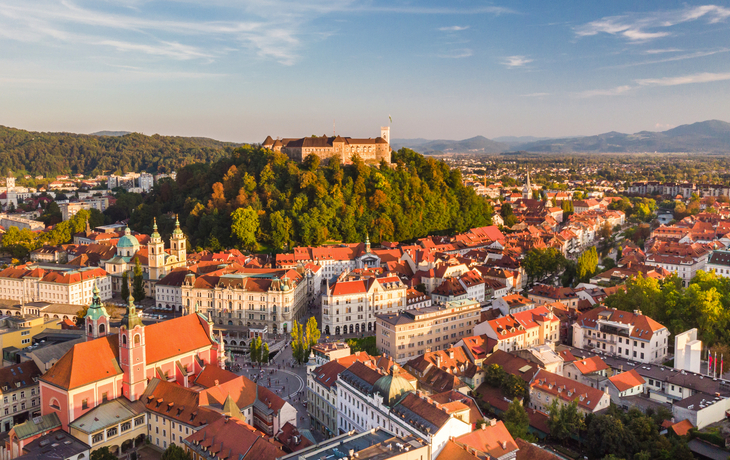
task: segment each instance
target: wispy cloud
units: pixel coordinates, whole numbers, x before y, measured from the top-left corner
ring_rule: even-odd
[[[681,76],[641,79],[634,80],[634,85],[624,85],[608,89],[601,89],[584,91],[573,94],[581,98],[589,98],[599,96],[614,96],[621,95],[630,91],[648,87],[664,87],[691,84],[706,83],[730,80],[730,72],[724,73],[716,73],[705,72]]]
[[[613,88],[607,89],[587,90],[574,94],[578,97],[583,98],[588,98],[600,96],[614,96],[623,94],[634,88],[628,85],[624,85]]]
[[[688,75],[673,77],[667,77],[651,79],[640,79],[636,80],[636,83],[642,86],[672,86],[688,84],[704,83],[730,80],[730,72],[726,73],[713,73],[705,72]]]
[[[693,53],[684,54],[660,59],[655,59],[612,66],[608,66],[603,68],[624,68],[644,65],[648,65],[662,63],[692,59],[710,56],[720,53],[726,53],[730,51],[730,49],[725,48],[721,49],[708,51],[700,51]]]
[[[631,14],[605,17],[574,28],[577,37],[594,36],[602,33],[621,37],[632,43],[644,42],[668,36],[672,33],[666,29],[679,24],[704,18],[710,23],[716,23],[726,20],[730,15],[730,8],[714,5],[705,5],[688,7],[680,9],[649,13]]]
[[[537,93],[533,93],[523,94],[519,96],[522,97],[536,97],[538,98],[547,96],[551,95],[551,93],[545,92],[535,92]]]
[[[645,49],[644,54],[654,55],[655,54],[660,54],[678,52],[684,51],[682,49],[674,48],[668,48],[666,49],[652,49],[646,50]]]
[[[442,27],[438,28],[439,31],[452,32],[454,32],[466,30],[470,28],[470,26],[449,26],[447,27]]]
[[[442,58],[453,59],[466,58],[472,56],[473,54],[472,50],[468,48],[464,48],[462,49],[454,50],[449,53],[445,54],[439,54],[438,57]]]
[[[513,68],[522,67],[534,61],[533,59],[529,59],[524,56],[518,55],[506,57],[502,64],[509,68]]]

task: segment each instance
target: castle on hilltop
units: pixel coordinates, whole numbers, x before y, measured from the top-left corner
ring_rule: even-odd
[[[390,132],[390,127],[381,127],[381,136],[374,138],[354,138],[338,136],[330,136],[295,138],[273,139],[269,135],[263,142],[263,147],[286,154],[290,159],[300,162],[310,154],[315,154],[322,160],[329,160],[335,158],[344,164],[351,163],[351,158],[356,154],[364,161],[373,161],[378,162],[382,160],[391,163]]]

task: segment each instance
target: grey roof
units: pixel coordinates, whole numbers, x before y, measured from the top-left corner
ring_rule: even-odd
[[[83,342],[86,338],[80,338],[46,346],[34,350],[28,355],[32,355],[42,363],[47,364],[54,360],[58,360],[70,350],[75,344]]]
[[[707,264],[730,266],[730,251],[722,250],[717,250],[712,252],[707,262]]]
[[[688,442],[688,446],[692,452],[700,455],[704,458],[715,460],[726,460],[728,456],[727,451],[701,440],[697,439],[694,439]]]
[[[57,430],[49,433],[36,439],[32,442],[23,447],[25,454],[15,459],[17,460],[34,460],[63,459],[72,458],[89,450],[91,447],[65,432],[61,430]]]
[[[279,458],[279,460],[285,459],[308,460],[318,460],[322,458],[333,459],[348,457],[350,450],[360,452],[371,447],[379,445],[385,445],[391,443],[410,444],[412,448],[420,447],[425,444],[412,436],[400,438],[380,427],[361,433],[349,432]],[[390,457],[399,456],[403,454],[394,444],[392,449],[387,449],[380,455],[371,455],[360,457],[372,459],[383,460]]]
[[[24,439],[61,426],[61,422],[57,414],[55,412],[39,417],[34,417],[21,424],[13,426],[13,429],[18,437],[20,439]]]
[[[73,421],[69,426],[86,433],[93,433],[107,427],[116,425],[123,422],[131,419],[145,412],[145,405],[139,400],[132,402],[122,397],[104,403],[94,408],[79,418]]]
[[[621,358],[607,354],[597,354],[590,351],[573,347],[567,347],[576,358],[581,357],[599,356],[613,369],[617,369],[623,371],[628,371],[634,369],[645,379],[653,379],[665,382],[686,388],[709,395],[713,396],[717,393],[724,397],[730,397],[730,383],[722,379],[714,379],[710,376],[695,373],[687,371],[679,371],[671,367],[665,366],[658,364],[642,363]]]

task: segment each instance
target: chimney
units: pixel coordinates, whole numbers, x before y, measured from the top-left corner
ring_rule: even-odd
[[[486,423],[485,423],[481,425],[481,430],[484,430],[482,431],[486,430]]]
[[[454,359],[454,353],[453,349],[449,349],[449,357],[450,359]]]
[[[507,441],[503,440],[502,439],[501,443],[503,450],[506,450],[507,446]]]

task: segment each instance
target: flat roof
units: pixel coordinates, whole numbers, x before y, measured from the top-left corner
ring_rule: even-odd
[[[358,459],[383,460],[403,454],[407,450],[402,450],[398,445],[409,450],[427,446],[421,439],[411,435],[402,438],[382,428],[379,427],[359,434],[354,430],[285,456],[279,457],[279,459],[324,460],[337,460],[344,457],[350,457],[349,451],[352,450],[358,453]]]

